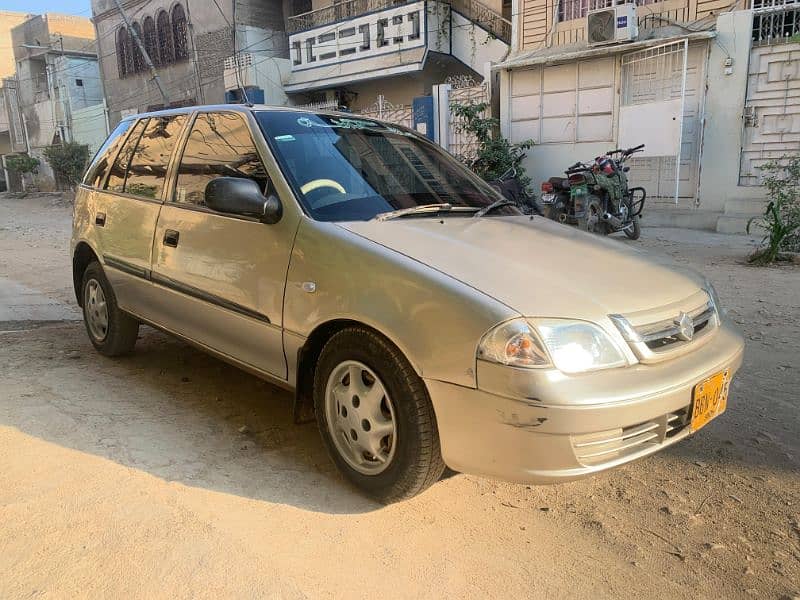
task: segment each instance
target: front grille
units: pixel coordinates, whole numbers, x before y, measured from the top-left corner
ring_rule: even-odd
[[[640,334],[645,344],[652,350],[656,352],[660,351],[673,344],[681,344],[690,343],[678,337],[678,329],[673,320],[659,325],[658,329],[647,334],[641,333],[639,328],[634,328]],[[694,322],[692,342],[698,334],[704,330],[714,316],[714,310],[712,306],[702,307],[691,313]]]
[[[719,324],[716,309],[712,301],[705,294],[701,304],[696,303],[701,299],[687,300],[672,312],[664,309],[655,312],[659,313],[656,319],[649,320],[646,314],[638,313],[634,315],[610,315],[611,319],[620,331],[639,360],[644,363],[661,361],[676,355],[707,340]],[[693,326],[691,336],[685,335],[680,326],[680,317],[684,312],[692,318]]]
[[[689,421],[689,406],[666,414],[652,420],[626,427],[587,434],[572,436],[572,446],[578,461],[585,466],[597,466],[623,458],[632,456],[663,444],[666,440],[675,436],[687,426]]]

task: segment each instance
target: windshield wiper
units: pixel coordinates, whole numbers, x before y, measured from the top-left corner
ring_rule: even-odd
[[[518,204],[516,202],[505,198],[501,198],[493,202],[487,206],[481,209],[474,214],[474,218],[482,217],[494,210],[503,206],[512,205],[516,206]]]
[[[435,214],[440,212],[461,211],[467,211],[471,212],[475,210],[473,207],[455,207],[448,203],[438,203],[422,205],[381,213],[375,216],[372,220],[384,221],[412,215],[427,214]]]

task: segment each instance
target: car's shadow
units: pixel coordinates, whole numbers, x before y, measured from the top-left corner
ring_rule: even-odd
[[[291,415],[292,395],[161,333],[143,327],[133,355],[112,359],[99,356],[89,344],[81,323],[23,333],[2,353],[10,356],[10,369],[17,363],[33,375],[8,389],[12,395],[7,406],[0,405],[1,422],[25,433],[62,446],[97,455],[167,480],[273,503],[288,504],[307,510],[331,513],[359,513],[382,508],[354,491],[338,474],[325,451],[315,424],[294,425]]]

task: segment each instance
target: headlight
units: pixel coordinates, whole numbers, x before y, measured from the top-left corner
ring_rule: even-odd
[[[575,373],[621,366],[628,364],[624,355],[608,335],[599,327],[589,322],[554,319],[540,319],[534,323],[556,367],[564,373]]]
[[[533,368],[550,366],[551,363],[538,337],[533,329],[525,319],[520,318],[502,323],[485,334],[478,346],[478,358],[489,361],[512,366]]]
[[[521,317],[498,325],[484,336],[478,347],[478,358],[516,367],[538,368],[554,366],[566,374],[621,366],[628,363],[612,339],[599,327],[589,322],[557,319],[537,319],[530,322]]]
[[[704,289],[709,296],[711,300],[718,315],[724,314],[723,310],[720,303],[719,298],[715,289],[710,281],[706,280],[704,285]]]

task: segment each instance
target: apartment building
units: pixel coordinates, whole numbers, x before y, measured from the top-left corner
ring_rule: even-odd
[[[282,90],[281,73],[288,71],[288,51],[282,0],[218,2],[190,2],[186,0],[120,0],[121,12],[115,0],[92,0],[92,9],[110,118],[112,125],[125,115],[164,107],[239,101],[246,97],[253,102],[285,103],[286,97]],[[139,38],[161,84],[161,91],[135,38]]]
[[[454,78],[471,78],[480,83],[488,74],[489,64],[507,58],[511,40],[510,4],[499,0],[406,1],[386,0],[293,0],[287,6],[291,70],[285,84],[286,92],[298,102],[325,101],[357,111],[369,110],[380,96],[397,105],[411,106],[414,98],[431,95],[433,86]]]
[[[500,112],[503,133],[513,140],[532,139],[536,142],[525,163],[536,184],[560,173],[577,160],[589,160],[612,148],[647,143],[646,154],[630,162],[630,179],[648,190],[647,222],[736,231],[743,230],[749,215],[759,212],[765,199],[757,168],[769,160],[800,151],[800,3],[796,0],[637,0],[631,3],[617,3],[613,0],[513,0],[512,54],[493,68],[500,73]]]
[[[8,187],[8,180],[13,176],[3,168],[3,157],[15,151],[21,151],[25,149],[21,119],[17,108],[16,85],[13,79],[15,72],[15,65],[12,47],[11,30],[33,16],[26,13],[6,11],[0,11],[0,192]]]

